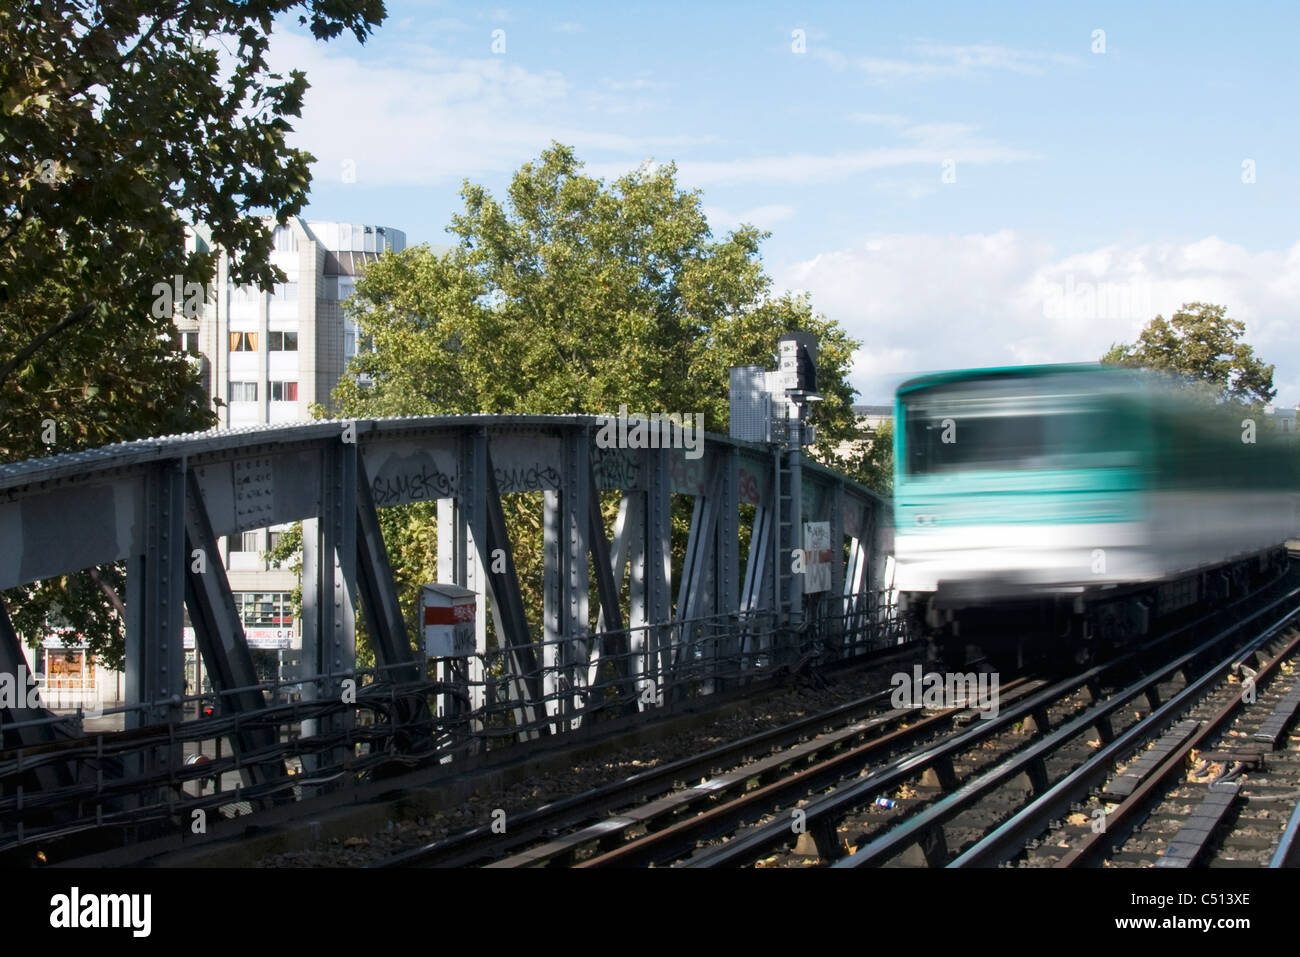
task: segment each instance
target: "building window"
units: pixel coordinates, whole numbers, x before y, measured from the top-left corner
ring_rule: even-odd
[[[297,296],[298,286],[297,282],[276,283],[272,293],[273,296],[286,302],[297,302]]]
[[[95,670],[94,659],[85,648],[60,648],[45,648],[45,688],[49,691],[95,691]]]
[[[284,534],[284,531],[268,531],[268,552],[274,551],[279,545]]]
[[[351,328],[344,331],[344,356],[348,359],[352,358],[356,352],[356,334]]]
[[[237,592],[233,596],[241,616],[241,622],[246,626],[275,627],[290,627],[293,623],[291,594],[286,592],[265,593]]]
[[[230,382],[230,401],[257,401],[257,382]]]
[[[259,532],[255,531],[246,531],[241,534],[240,551],[245,552],[255,552],[259,551],[258,544]]]
[[[297,251],[296,236],[291,226],[277,226],[274,231],[274,247],[276,251],[283,252],[292,252]]]
[[[298,351],[298,332],[283,332],[273,331],[268,333],[268,351]]]
[[[230,352],[257,352],[257,340],[258,334],[255,332],[230,332],[229,336]]]
[[[199,355],[199,335],[198,331],[182,331],[180,334],[180,351],[186,354],[193,355]]]
[[[260,291],[258,287],[252,284],[244,285],[236,285],[232,283],[228,285],[228,292],[232,303],[251,303],[256,302],[260,295]]]
[[[272,401],[297,401],[298,397],[298,383],[295,381],[270,381],[270,396]]]

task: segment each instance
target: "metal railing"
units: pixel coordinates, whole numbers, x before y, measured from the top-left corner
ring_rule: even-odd
[[[0,751],[0,854],[109,828],[122,843],[191,831],[196,812],[232,817],[365,784],[379,774],[462,763],[492,753],[509,760],[511,748],[523,757],[538,739],[597,733],[620,718],[698,706],[702,697],[729,692],[804,666],[847,660],[897,643],[903,638],[884,593],[876,592],[814,602],[800,630],[777,627],[771,614],[719,615],[594,635],[592,641],[603,648],[621,639],[635,650],[593,656],[596,663],[562,661],[531,676],[513,673],[511,647],[495,647],[474,659],[461,659],[449,670],[454,680],[393,680],[388,673],[410,665],[301,677],[104,710],[97,718],[166,712],[168,721],[120,731],[85,731],[85,712],[4,724],[5,733],[36,725],[53,728],[55,740],[41,745]],[[250,713],[233,705],[250,690],[262,696],[265,706]],[[516,689],[540,683],[548,690],[534,698]],[[546,642],[536,642],[536,660],[543,660]],[[263,745],[250,748],[251,736],[261,733]],[[342,683],[346,693],[324,696]]]

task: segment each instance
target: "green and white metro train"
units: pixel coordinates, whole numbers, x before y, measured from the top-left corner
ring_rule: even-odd
[[[1300,454],[1294,438],[1244,406],[1199,400],[1150,372],[1100,365],[1052,365],[945,372],[914,378],[898,388],[895,409],[895,585],[903,613],[940,644],[1022,642],[1026,636],[1085,647],[1098,640],[1116,641],[1148,632],[1155,621],[1195,605],[1243,592],[1255,581],[1279,573],[1286,560],[1285,541],[1296,536],[1300,482]]]

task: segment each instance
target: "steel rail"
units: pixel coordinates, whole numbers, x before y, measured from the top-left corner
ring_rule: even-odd
[[[405,850],[368,867],[376,868],[468,866],[489,859],[498,858],[557,829],[578,824],[594,815],[668,791],[677,780],[711,772],[713,768],[735,763],[739,757],[784,746],[818,732],[845,724],[871,712],[890,696],[890,692],[877,692],[829,709],[722,745],[590,790],[542,805],[511,817],[509,834],[494,834],[487,824],[418,847]],[[856,665],[887,662],[902,648],[914,649],[910,646],[895,646],[889,653]]]
[[[1131,753],[1143,739],[1157,736],[1174,723],[1191,702],[1199,698],[1210,685],[1220,680],[1242,656],[1259,647],[1300,614],[1300,608],[1293,608],[1264,629],[1242,649],[1234,649],[1228,656],[1209,668],[1169,700],[1102,748],[1087,761],[951,862],[950,867],[994,866],[1011,858],[1034,836],[1085,796],[1111,773],[1115,761]],[[1218,643],[1225,636],[1300,594],[1300,589],[1295,589],[1204,643],[1202,648]],[[1129,700],[1142,690],[1130,694],[1131,688],[1113,697]],[[1189,660],[1196,652],[1189,652],[1179,662]]]
[[[1106,853],[1120,836],[1127,833],[1123,826],[1131,818],[1135,817],[1150,803],[1166,780],[1182,767],[1193,750],[1200,750],[1206,741],[1232,719],[1246,704],[1239,694],[1218,710],[1214,716],[1205,721],[1150,774],[1133,793],[1106,815],[1104,830],[1087,835],[1082,844],[1070,850],[1055,866],[1062,868],[1077,867],[1095,863],[1096,859]],[[1300,645],[1300,632],[1280,652],[1260,669],[1253,680],[1257,688],[1272,676]]]
[[[738,822],[760,814],[774,803],[837,783],[850,773],[860,770],[875,755],[911,743],[960,714],[973,710],[966,707],[953,707],[922,718],[913,724],[840,753],[688,819],[648,834],[582,863],[577,867],[635,866],[669,860],[693,848],[697,842],[726,832]],[[1027,679],[1018,679],[1007,687],[1018,695],[1031,694],[1041,686]],[[789,833],[789,823],[781,822],[782,828]],[[902,714],[914,713],[913,708]]]
[[[950,765],[952,758],[1023,718],[1039,713],[1077,688],[1089,686],[1101,676],[1135,662],[1156,647],[1222,614],[1217,610],[1125,654],[1056,683],[1037,694],[960,735],[912,755],[818,799],[802,808],[809,833],[824,835],[819,843],[833,859],[835,849],[829,837],[842,817],[869,802],[871,798],[932,767]],[[684,863],[688,867],[732,866],[751,860],[770,849],[788,844],[793,836],[789,822],[778,820],[748,830],[722,845],[705,849]],[[1263,609],[1234,624],[1220,634],[1157,670],[1156,675],[1170,675],[1267,610],[1300,594],[1296,588]],[[1103,711],[1093,709],[1077,720],[1080,730],[1103,720],[1120,702]],[[889,845],[874,841],[876,852],[901,840],[903,834],[915,841],[917,828],[909,822],[906,831],[891,839]],[[849,862],[865,860],[872,847],[864,848],[836,866],[855,866]],[[942,803],[941,814],[953,808],[953,803]],[[980,791],[991,789],[996,782],[986,781]]]
[[[1277,849],[1269,863],[1269,868],[1289,868],[1300,867],[1300,802],[1296,807],[1290,817],[1280,841]]]

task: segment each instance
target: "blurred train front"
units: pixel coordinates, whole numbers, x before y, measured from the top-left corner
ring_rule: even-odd
[[[1295,449],[1279,442],[1263,421],[1247,437],[1240,408],[1197,403],[1138,370],[1081,365],[1028,367],[943,373],[913,379],[898,389],[895,412],[895,581],[904,609],[929,632],[982,640],[1030,632],[1068,642],[1145,633],[1154,618],[1248,586],[1247,579],[1279,562],[1282,542],[1295,530]],[[1257,559],[1257,569],[1233,567],[1246,559]]]

